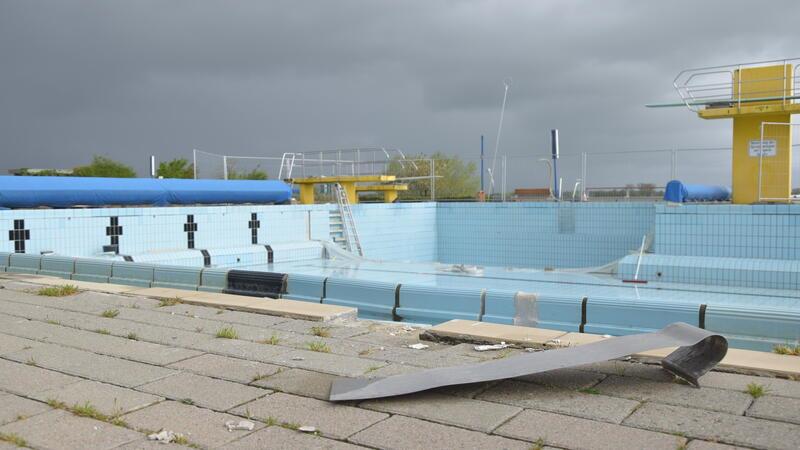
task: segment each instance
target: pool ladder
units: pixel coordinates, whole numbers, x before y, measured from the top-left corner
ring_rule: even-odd
[[[358,255],[363,257],[363,250],[361,246],[353,216],[349,201],[345,190],[339,182],[334,185],[334,190],[342,222],[344,236],[347,250]]]

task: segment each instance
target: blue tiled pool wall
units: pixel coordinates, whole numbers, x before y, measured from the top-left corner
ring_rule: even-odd
[[[437,226],[439,261],[448,263],[541,268],[549,267],[562,268],[599,266],[624,256],[640,246],[644,235],[653,232],[655,211],[653,203],[563,203],[528,202],[522,203],[488,204],[439,203]]]
[[[436,203],[399,203],[395,204],[359,204],[352,207],[353,215],[366,257],[372,259],[426,261],[437,261],[437,242],[438,236],[437,221],[439,217],[439,209]]]
[[[800,205],[677,205],[656,204],[655,209],[655,237],[654,254],[643,256],[641,264],[639,278],[643,280],[774,289],[800,289]],[[625,279],[633,278],[638,258],[629,256],[622,260],[619,266],[619,277]]]
[[[797,288],[796,261],[800,261],[800,205],[669,205],[646,203],[517,203],[493,204],[448,203],[415,203],[407,204],[363,204],[352,207],[366,257],[376,260],[439,261],[443,263],[542,268],[593,267],[627,256],[640,245],[643,234],[654,232],[654,254],[644,258],[640,275],[648,279],[679,282],[760,287]],[[219,255],[211,265],[242,266],[266,263],[263,245],[331,238],[330,213],[336,205],[248,206],[11,210],[0,211],[0,230],[7,230],[9,238],[0,240],[0,251],[33,253],[48,252],[68,256],[98,257],[104,245],[118,243],[120,256],[105,256],[116,260],[131,255],[136,261],[198,266],[206,260],[200,250]],[[625,259],[620,267],[621,277],[630,275],[632,258]],[[755,272],[748,277],[738,277],[733,270]]]

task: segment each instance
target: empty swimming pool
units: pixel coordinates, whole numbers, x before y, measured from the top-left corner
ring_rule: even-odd
[[[777,344],[796,343],[800,335],[800,205],[683,205],[674,207],[659,203],[542,203],[488,204],[450,203],[370,204],[354,205],[353,212],[366,256],[360,259],[338,248],[337,205],[243,205],[0,211],[0,226],[6,226],[12,238],[0,248],[0,270],[40,273],[93,281],[249,293],[236,280],[240,277],[276,284],[271,293],[302,300],[356,306],[361,317],[434,324],[457,318],[617,335],[653,330],[678,320],[724,334],[734,346],[766,350]],[[638,266],[640,283],[628,283]],[[642,239],[647,243],[640,257]]]

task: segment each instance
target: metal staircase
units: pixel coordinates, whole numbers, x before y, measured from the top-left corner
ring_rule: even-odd
[[[343,233],[347,250],[358,255],[363,257],[363,251],[360,242],[347,195],[343,187],[337,182],[334,186],[334,191],[336,198],[342,223]]]

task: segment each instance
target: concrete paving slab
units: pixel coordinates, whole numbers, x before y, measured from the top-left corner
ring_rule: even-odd
[[[539,411],[526,410],[498,428],[494,434],[535,442],[539,441],[552,446],[577,450],[589,449],[593,450],[633,448],[674,450],[686,443],[686,439],[682,437],[613,424],[595,422],[590,420]]]
[[[638,401],[568,390],[547,387],[530,383],[515,381],[504,381],[477,396],[478,399],[545,411],[619,424],[640,405]]]
[[[348,440],[354,443],[376,448],[397,450],[429,448],[476,449],[505,449],[509,450],[520,449],[532,449],[531,443],[490,435],[455,427],[433,423],[417,419],[401,416],[393,416],[388,419],[380,422],[353,436]]]
[[[279,366],[252,361],[211,354],[204,354],[199,356],[181,361],[167,367],[186,371],[215,378],[219,378],[246,384],[251,382],[256,378],[268,377],[283,369]]]
[[[735,446],[700,440],[694,439],[689,444],[687,447],[687,450],[748,450],[744,447]]]
[[[388,417],[386,414],[361,409],[350,406],[282,393],[276,393],[238,407],[233,410],[234,413],[244,416],[249,414],[258,419],[265,420],[272,418],[281,423],[287,423],[302,426],[315,426],[324,436],[339,439],[344,439],[365,428]]]
[[[236,339],[212,338],[213,339],[200,341],[191,347],[216,354],[269,363],[273,362],[289,352],[293,351],[291,348]]]
[[[389,346],[400,347],[409,345],[420,342],[419,336],[425,330],[417,328],[411,329],[406,329],[394,326],[395,327],[380,327],[375,330],[351,337],[352,340],[363,342],[378,346]]]
[[[652,403],[646,403],[625,420],[625,425],[668,433],[681,433],[689,437],[736,445],[760,448],[795,450],[800,439],[800,426],[792,424],[718,413],[704,410]]]
[[[0,356],[36,346],[41,344],[39,342],[28,339],[5,334],[0,334]]]
[[[376,360],[372,360],[349,356],[303,350],[292,350],[286,353],[282,353],[273,357],[263,359],[263,361],[283,366],[306,369],[336,375],[354,377],[360,376],[370,370],[381,367],[387,363]]]
[[[718,411],[736,415],[743,415],[753,400],[749,394],[705,387],[699,389],[689,385],[672,382],[656,382],[634,377],[621,377],[612,374],[594,388],[601,394],[641,401],[648,401]]]
[[[278,391],[288,393],[325,400],[329,398],[331,384],[337,377],[333,375],[316,372],[300,369],[287,369],[276,374],[254,382],[253,384]]]
[[[479,362],[475,359],[461,354],[431,349],[417,350],[406,348],[387,347],[383,350],[379,350],[368,353],[365,357],[377,360],[387,361],[402,364],[406,364],[429,368],[435,368],[462,365],[475,364]]]
[[[549,348],[557,348],[572,347],[600,341],[610,338],[606,336],[588,333],[582,333],[570,332],[549,341],[545,343],[545,346]]]
[[[734,390],[744,392],[749,384],[755,384],[763,386],[770,394],[777,395],[785,397],[800,398],[800,381],[766,377],[762,377],[712,371],[703,376],[699,380],[701,386],[711,387]]]
[[[594,386],[605,378],[605,374],[574,369],[560,369],[516,378],[516,380],[530,382],[547,386],[575,390],[587,388]]]
[[[42,413],[51,409],[50,407],[43,403],[39,402],[15,395],[11,394],[0,393],[0,425],[20,420]]]
[[[356,309],[354,308],[280,299],[267,299],[206,292],[198,292],[183,299],[186,303],[203,305],[220,306],[230,309],[255,313],[265,314],[291,318],[315,321],[347,320],[356,318]]]
[[[564,336],[564,332],[531,327],[525,327],[464,320],[452,320],[427,329],[425,333],[438,339],[448,339],[466,342],[484,342],[495,343],[504,342],[525,347],[530,346],[542,346],[549,341]]]
[[[187,446],[171,443],[165,443],[154,441],[145,438],[115,448],[114,450],[186,450]]]
[[[198,329],[203,329],[205,333],[214,333],[219,328],[223,326],[218,322],[200,318],[195,318],[178,314],[163,312],[157,308],[153,310],[122,308],[117,319],[121,319],[148,324],[191,331]]]
[[[331,353],[350,356],[362,356],[375,358],[374,354],[379,354],[381,348],[367,343],[345,339],[322,337],[315,336],[307,334],[302,334],[285,331],[279,332],[284,334],[281,338],[280,345],[289,346],[299,349],[307,349],[311,343],[323,343],[327,346]]]
[[[361,322],[356,321],[348,322],[344,322],[340,324],[332,323],[321,324],[317,321],[301,320],[297,319],[282,322],[281,324],[274,326],[275,329],[308,335],[313,335],[315,330],[319,331],[324,330],[330,337],[339,338],[347,338],[362,334],[368,331],[368,327]]]
[[[68,284],[76,286],[80,289],[92,291],[111,293],[125,293],[133,291],[140,288],[131,286],[107,283],[99,283],[76,280],[68,280],[55,277],[46,277],[40,276],[35,278],[31,278],[27,280],[30,283],[49,286]]]
[[[575,367],[575,369],[612,375],[642,378],[655,381],[672,382],[675,377],[660,366],[660,364],[648,364],[632,361],[619,361],[614,360],[591,364]]]
[[[722,369],[730,369],[740,372],[760,374],[772,374],[787,377],[796,377],[800,376],[800,358],[790,355],[782,355],[766,352],[729,348],[724,358],[717,366]],[[641,353],[633,356],[655,359],[660,359],[675,350],[675,346]]]
[[[26,364],[4,360],[0,359],[0,389],[9,392],[22,395],[29,395],[50,388],[64,386],[80,381],[80,378],[67,375]]]
[[[359,406],[365,408],[388,413],[399,414],[449,425],[453,425],[482,432],[489,433],[502,424],[522,411],[521,408],[501,404],[445,395],[437,393],[422,393],[412,395],[362,402]]]
[[[79,382],[58,388],[49,389],[33,394],[33,397],[41,401],[57,400],[64,403],[68,406],[83,405],[88,402],[100,412],[109,416],[119,415],[139,409],[161,401],[162,397],[112,385],[88,380],[84,380]]]
[[[172,401],[165,401],[123,416],[123,420],[130,426],[138,430],[153,432],[163,429],[183,434],[189,442],[200,446],[215,448],[242,437],[250,432],[242,430],[228,431],[225,425],[227,421],[238,421],[242,418]],[[255,422],[255,430],[262,428],[263,424]]]
[[[792,423],[800,425],[800,399],[766,395],[755,400],[753,404],[747,412],[747,416],[759,418]]]
[[[195,405],[219,411],[225,411],[235,406],[248,402],[272,392],[268,390],[227,381],[207,377],[190,373],[178,373],[178,374],[150,383],[140,386],[139,390],[159,395],[174,400],[185,402],[190,401]]]
[[[88,418],[75,416],[65,411],[55,410],[0,427],[0,433],[14,433],[25,439],[27,443],[35,448],[61,449],[65,448],[70,449],[85,448],[98,449],[110,449],[135,440],[141,439],[142,435],[132,430]]]
[[[322,437],[291,430],[278,426],[271,426],[250,434],[239,440],[230,443],[225,446],[226,450],[274,449],[287,449],[344,450],[350,450],[363,449],[363,447]]]
[[[163,378],[177,372],[173,370],[98,354],[65,347],[47,344],[28,350],[24,350],[7,355],[7,358],[24,363],[32,363],[37,366],[87,378],[128,387],[133,387]]]

